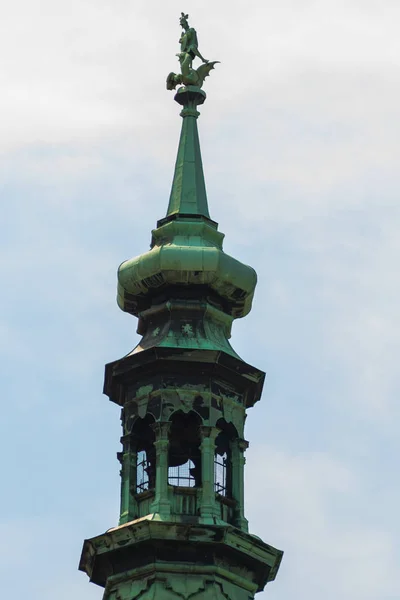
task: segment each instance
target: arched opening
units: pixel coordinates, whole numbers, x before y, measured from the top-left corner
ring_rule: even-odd
[[[168,484],[180,487],[201,487],[201,462],[200,439],[200,431],[201,419],[196,413],[192,412],[186,414],[179,410],[171,416],[171,426],[169,438],[168,473]]]
[[[176,486],[191,487],[195,487],[195,483],[196,483],[194,475],[195,466],[192,460],[188,459],[185,464],[174,466],[169,466],[168,475],[168,481],[170,485]]]
[[[216,439],[214,462],[214,491],[222,496],[226,497],[230,495],[228,487],[230,487],[230,449],[229,438],[224,432],[220,432]]]
[[[155,457],[154,439],[155,440],[154,432],[151,426],[154,422],[154,418],[150,415],[146,415],[143,419],[137,419],[133,426],[131,434],[136,448],[136,472],[135,493],[139,494],[155,488],[155,475],[156,471],[155,466],[156,462]]]
[[[141,493],[149,489],[150,484],[149,471],[151,468],[150,463],[148,459],[148,454],[145,450],[141,450],[137,452],[136,475],[136,493]]]
[[[231,498],[232,494],[232,441],[237,438],[236,428],[231,424],[222,419],[217,422],[217,426],[220,430],[215,443],[214,470],[214,491],[221,496],[227,498]]]

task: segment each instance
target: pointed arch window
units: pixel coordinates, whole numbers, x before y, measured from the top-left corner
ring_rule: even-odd
[[[132,429],[131,435],[135,445],[136,451],[136,480],[134,489],[137,494],[153,489],[155,485],[155,461],[154,432],[152,426],[154,419],[149,414],[143,419],[137,419]]]
[[[214,468],[214,489],[215,493],[226,498],[230,498],[232,493],[232,468],[231,445],[232,440],[235,437],[236,431],[232,424],[227,423],[222,419],[216,424],[221,430],[216,439],[215,445]]]
[[[168,461],[168,484],[180,487],[199,487],[201,484],[201,466],[200,435],[199,431],[200,423],[200,419],[196,413],[192,412],[186,414],[179,410],[172,416],[171,420],[170,439]]]
[[[169,466],[168,478],[169,485],[190,487],[195,487],[195,478],[194,473],[195,469],[195,465],[193,461],[189,459],[187,462],[181,465],[173,466]]]
[[[228,456],[226,451],[222,454],[215,453],[214,468],[214,488],[215,492],[223,496],[227,496],[228,492],[227,485]]]
[[[136,493],[141,493],[149,489],[149,464],[146,450],[142,449],[137,452],[136,478]]]

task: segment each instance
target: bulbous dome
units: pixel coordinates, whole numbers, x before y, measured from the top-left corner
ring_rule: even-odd
[[[175,100],[184,107],[181,113],[183,119],[182,128],[169,203],[166,217],[157,223],[157,227],[152,233],[151,249],[146,253],[121,263],[118,272],[118,303],[121,309],[136,316],[150,307],[161,296],[170,295],[177,297],[190,291],[191,297],[211,295],[216,306],[232,319],[245,316],[250,311],[257,279],[255,270],[225,253],[222,248],[223,234],[219,232],[217,223],[210,219],[197,129],[198,105],[203,103],[206,97],[205,92],[193,86],[179,89]]]
[[[121,309],[136,316],[152,304],[152,298],[168,287],[183,287],[206,286],[212,292],[216,294],[221,303],[222,310],[234,318],[245,316],[250,311],[257,277],[253,268],[243,264],[227,254],[222,249],[223,234],[218,232],[213,222],[194,218],[188,219],[175,219],[165,223],[153,231],[152,246],[148,252],[122,263],[118,272],[118,303]]]

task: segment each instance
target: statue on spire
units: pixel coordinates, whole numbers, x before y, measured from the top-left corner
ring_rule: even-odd
[[[196,30],[188,25],[188,19],[189,15],[182,12],[179,22],[183,30],[179,40],[180,46],[180,51],[177,55],[180,63],[181,71],[180,75],[172,72],[168,75],[166,84],[168,90],[173,90],[178,85],[182,84],[186,86],[190,85],[201,88],[204,82],[205,77],[209,75],[210,71],[218,61],[211,62],[205,59],[201,54],[198,48],[198,42]],[[192,69],[192,62],[196,56],[204,63],[196,69]]]

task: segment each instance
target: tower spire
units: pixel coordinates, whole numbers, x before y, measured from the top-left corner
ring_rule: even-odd
[[[166,218],[178,215],[186,215],[210,217],[209,213],[198,132],[197,119],[200,114],[197,110],[197,105],[203,103],[206,96],[204,92],[194,86],[180,89],[174,99],[185,108],[180,113],[183,119],[172,186]]]
[[[156,223],[149,252],[123,262],[118,269],[118,303],[121,309],[139,319],[138,332],[142,337],[138,345],[124,357],[105,365],[104,393],[121,408],[122,450],[117,455],[121,465],[121,496],[119,524],[98,536],[85,540],[79,568],[87,573],[92,581],[105,588],[103,600],[224,600],[252,600],[278,573],[282,552],[249,533],[244,504],[244,474],[245,454],[248,444],[244,437],[245,414],[261,397],[265,373],[242,360],[229,343],[232,321],[249,313],[256,284],[256,271],[223,252],[223,235],[209,216],[197,129],[198,106],[204,102],[203,80],[215,64],[204,59],[198,49],[197,34],[188,24],[188,15],[182,13],[180,21],[182,28],[180,60],[181,73],[167,76],[167,89],[181,85],[174,98],[182,107],[183,123],[167,216]],[[195,71],[191,65],[196,56],[204,63]]]

